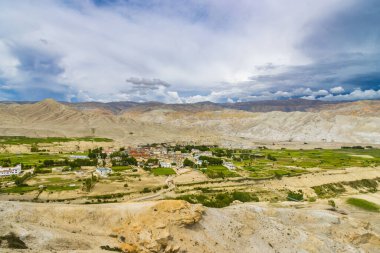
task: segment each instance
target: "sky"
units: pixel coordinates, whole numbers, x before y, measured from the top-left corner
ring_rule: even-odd
[[[0,6],[0,100],[34,101],[49,98],[69,102],[92,101],[108,102],[113,101],[157,101],[166,103],[231,102],[299,98],[330,101],[345,100],[380,99],[380,1],[374,0],[173,0],[28,0],[20,1],[2,0]]]

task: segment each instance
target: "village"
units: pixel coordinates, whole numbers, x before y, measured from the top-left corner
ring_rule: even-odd
[[[188,171],[191,168],[201,170],[206,170],[209,163],[209,159],[212,159],[213,153],[208,146],[200,146],[201,150],[195,146],[190,149],[188,145],[186,150],[183,146],[170,146],[166,144],[157,144],[153,146],[130,147],[117,149],[111,148],[106,149],[100,148],[95,150],[97,162],[97,166],[81,166],[80,170],[76,171],[77,174],[82,174],[86,171],[88,173],[94,173],[98,176],[102,177],[106,177],[113,173],[112,167],[129,166],[133,167],[136,171],[137,168],[152,171],[162,168],[167,169],[164,175],[177,174],[181,174]],[[231,171],[236,169],[235,165],[230,161],[214,158],[217,159],[220,165]],[[87,160],[91,158],[87,155],[71,155],[69,159],[80,160]],[[64,170],[64,167],[53,167],[52,171],[58,172]],[[94,153],[91,153],[92,159]]]
[[[288,188],[286,181],[309,180],[310,175],[324,177],[324,175],[331,177],[329,170],[345,170],[345,168],[360,167],[367,171],[368,176],[380,163],[379,148],[354,146],[337,149],[269,149],[263,145],[253,149],[231,149],[210,145],[168,144],[162,143],[129,147],[97,146],[81,152],[37,152],[10,154],[2,154],[0,164],[0,199],[7,200],[50,202],[63,201],[67,203],[92,204],[178,198],[193,203],[219,207],[229,205],[235,198],[264,201],[295,200],[313,199],[326,196],[323,184],[312,189],[308,182],[300,193],[298,189]],[[357,171],[344,172],[355,178]],[[360,179],[356,184],[367,187]],[[337,164],[336,159],[346,162]]]
[[[44,198],[43,192],[48,192],[49,199],[88,195],[106,194],[128,190],[139,193],[150,192],[163,187],[172,189],[175,184],[173,180],[176,176],[185,175],[179,178],[187,178],[191,180],[207,180],[208,176],[217,177],[229,174],[235,174],[236,168],[231,159],[216,157],[213,151],[217,146],[170,145],[165,143],[133,147],[97,147],[81,153],[52,153],[45,152],[21,154],[11,154],[5,159],[0,160],[3,166],[0,170],[0,193],[8,193],[7,197],[15,195],[8,195],[15,193],[21,194],[15,198],[36,198],[33,192],[37,192],[39,200]],[[216,174],[215,170],[221,171]]]

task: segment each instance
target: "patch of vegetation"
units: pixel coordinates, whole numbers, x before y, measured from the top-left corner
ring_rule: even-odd
[[[347,182],[344,182],[344,184],[348,185],[351,187],[356,189],[365,188],[370,192],[375,192],[377,191],[378,183],[376,180],[377,179],[364,179],[360,180]]]
[[[152,188],[144,187],[142,191],[139,192],[142,193],[148,193],[152,192],[156,193],[156,192],[161,190],[161,189],[166,187],[161,187],[160,186]]]
[[[297,191],[299,192],[290,191],[288,192],[287,199],[291,201],[303,201],[304,199],[303,193],[302,190]]]
[[[75,186],[65,185],[47,185],[46,188],[47,191],[67,191],[79,189],[80,187],[76,185]]]
[[[380,206],[375,203],[363,199],[355,198],[350,198],[345,201],[349,204],[362,209],[365,210],[373,212],[380,212]]]
[[[112,166],[112,170],[115,172],[130,170],[133,168],[129,166]]]
[[[236,172],[228,170],[226,167],[219,165],[216,165],[212,166],[208,166],[207,169],[201,171],[204,173],[210,178],[223,178],[223,179],[227,177],[235,177],[239,176]]]
[[[104,250],[116,252],[123,252],[123,250],[121,248],[117,247],[111,247],[108,245],[104,245],[99,247],[103,250]]]
[[[337,208],[335,201],[331,199],[329,200],[328,201],[328,205],[330,205],[333,210],[336,210],[336,206]]]
[[[8,248],[13,249],[28,249],[28,247],[26,245],[15,233],[12,232],[8,234],[3,236],[0,236],[0,245],[2,245],[2,242],[5,241],[6,241],[7,245]]]
[[[350,148],[348,149],[329,149],[299,150],[285,150],[287,149],[277,150],[261,149],[259,153],[253,154],[251,150],[241,150],[239,151],[235,150],[232,157],[234,161],[235,165],[243,167],[248,170],[252,167],[259,170],[264,169],[268,170],[271,168],[285,167],[304,168],[310,168],[333,169],[352,167],[357,167],[380,166],[380,149],[372,148],[370,149]]]
[[[318,196],[318,197],[323,198],[329,198],[334,197],[342,193],[346,192],[346,190],[342,183],[329,183],[331,184],[326,184],[312,187],[312,188]]]
[[[79,141],[100,142],[112,142],[113,140],[108,138],[92,137],[79,137],[75,138],[57,137],[42,137],[44,138],[37,137],[15,136],[0,136],[0,143],[2,144],[15,145],[27,144],[34,145],[40,143],[49,143]]]
[[[176,172],[171,168],[154,168],[156,169],[152,169],[152,171],[155,176],[170,175],[176,174]]]
[[[88,199],[111,199],[120,198],[124,196],[130,194],[128,193],[115,193],[111,194],[99,195],[93,196],[89,196]]]
[[[2,188],[0,189],[0,193],[14,193],[23,194],[32,191],[38,190],[38,187],[36,186],[29,186],[25,185],[27,186],[19,186],[6,188]]]
[[[186,158],[183,163],[184,166],[193,167],[195,167],[195,163],[187,158]]]
[[[203,193],[211,193],[218,192],[221,190],[211,189],[208,187],[195,187],[194,190],[198,190],[202,192]]]
[[[143,193],[148,193],[152,192],[152,189],[148,188],[149,187],[144,187],[142,191],[140,192]]]
[[[373,179],[365,179],[353,181],[334,183],[317,186],[312,187],[316,194],[321,198],[326,198],[335,197],[342,193],[346,192],[345,186],[349,186],[353,188],[361,191],[372,192],[376,192],[377,190],[378,184],[379,186],[378,181],[380,181],[380,178],[377,178]]]
[[[201,204],[208,207],[220,208],[228,206],[235,200],[237,200],[243,202],[249,202],[254,201],[258,203],[259,199],[255,194],[248,192],[239,192],[235,191],[237,192],[227,193],[221,193],[208,195],[204,194],[184,195],[178,197],[175,199],[181,199],[193,204]]]
[[[85,180],[83,184],[82,190],[83,189],[85,191],[90,192],[97,182],[98,180],[96,179],[98,178],[93,175],[90,176],[92,177],[85,179]]]
[[[25,173],[23,176],[19,177],[17,176],[14,182],[15,182],[16,186],[20,186],[25,185],[24,182],[31,177],[32,177],[32,174],[28,172],[29,173]]]
[[[212,157],[206,156],[200,156],[199,158],[202,162],[203,165],[201,166],[214,165],[221,165],[223,164],[223,160],[219,158]]]

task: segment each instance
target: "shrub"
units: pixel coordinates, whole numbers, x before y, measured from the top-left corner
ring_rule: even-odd
[[[377,190],[378,184],[376,181],[376,180],[367,179],[363,179],[361,180],[346,182],[344,184],[348,185],[353,188],[357,189],[362,188],[366,188],[371,192],[376,192]]]
[[[336,208],[336,204],[334,200],[328,200],[328,204],[334,209]]]
[[[242,202],[259,201],[258,197],[255,195],[251,193],[245,192],[234,192],[230,193],[226,192],[228,193],[219,193],[215,195],[197,194],[199,195],[183,195],[179,197],[177,197],[177,199],[181,199],[193,204],[199,203],[205,206],[209,207],[218,208],[222,208],[230,205],[234,200],[238,200]]]
[[[123,250],[121,248],[117,247],[111,247],[108,245],[104,245],[106,246],[100,246],[101,249],[104,250],[118,252],[123,252]]]
[[[28,172],[28,173],[25,174],[21,177],[16,177],[15,182],[15,184],[18,186],[20,186],[27,185],[23,183],[29,178],[32,177],[32,174]]]
[[[277,158],[273,156],[270,154],[268,154],[267,157],[267,159],[273,161],[277,161]]]
[[[7,241],[8,247],[8,248],[15,249],[26,249],[28,248],[24,242],[17,236],[12,232],[7,235],[3,236],[0,236],[0,245],[2,240]]]
[[[152,192],[152,190],[146,187],[140,192],[143,193],[147,193]]]
[[[329,184],[326,184],[312,187],[312,188],[318,196],[318,197],[323,198],[335,197],[336,196],[346,191],[346,190],[343,185],[344,184],[338,183],[333,183]]]
[[[183,163],[184,166],[194,167],[195,165],[195,163],[187,158],[186,158]]]
[[[247,202],[254,201],[258,202],[259,200],[257,196],[247,192],[234,192],[233,191],[232,196],[234,200],[238,200],[242,202]]]
[[[201,156],[198,158],[209,165],[221,165],[223,164],[223,160],[219,158],[212,157],[206,156]]]
[[[288,200],[295,201],[303,201],[304,197],[303,199],[303,194],[302,190],[300,190],[297,192],[289,191],[287,197]]]

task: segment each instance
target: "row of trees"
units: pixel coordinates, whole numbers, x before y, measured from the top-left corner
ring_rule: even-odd
[[[44,160],[43,163],[38,167],[43,167],[62,166],[69,166],[72,168],[78,168],[82,166],[96,166],[98,162],[96,158],[94,159],[80,159],[70,160],[66,159],[52,160]]]
[[[103,153],[103,149],[102,147],[98,147],[100,148],[90,149],[88,151],[88,156],[90,159],[94,159],[100,157],[101,159],[105,159],[107,156],[107,154],[105,153]]]
[[[212,157],[206,156],[200,156],[199,158],[204,164],[209,165],[221,165],[223,164],[223,160],[219,158]]]

